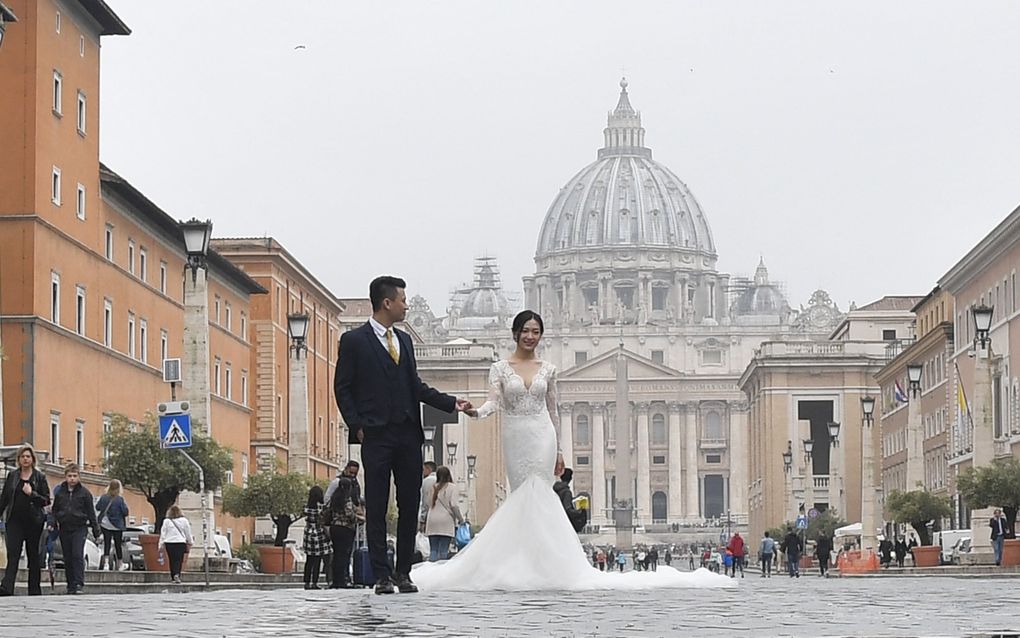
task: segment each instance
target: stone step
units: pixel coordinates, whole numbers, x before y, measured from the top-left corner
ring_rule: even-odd
[[[91,582],[86,574],[86,584],[83,595],[161,594],[178,594],[209,591],[242,590],[251,591],[300,588],[304,585],[301,581],[291,582],[211,582],[207,588],[201,579],[195,579],[193,575],[186,575],[183,584],[172,584],[167,577],[164,573],[164,582],[133,582]],[[66,585],[58,580],[52,588],[44,578],[43,595],[66,595]],[[27,595],[27,582],[18,582],[15,591],[15,595]]]
[[[115,585],[120,584],[154,584],[167,583],[170,575],[166,572],[124,571],[115,572],[109,571],[87,570],[85,577],[86,583],[107,584]],[[225,584],[286,585],[303,583],[303,575],[298,573],[282,574],[240,573],[209,572],[209,583]],[[202,581],[204,585],[205,575],[200,571],[185,571],[182,576],[183,580],[194,582]],[[54,580],[58,584],[65,582],[64,569],[55,569]],[[18,583],[27,583],[28,569],[19,569]],[[42,580],[48,584],[49,577],[47,571],[43,570]]]

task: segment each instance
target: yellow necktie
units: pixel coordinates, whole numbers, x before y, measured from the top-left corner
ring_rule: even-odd
[[[392,329],[386,329],[387,348],[389,353],[394,363],[399,365],[399,354],[397,350],[396,346],[393,340],[393,334]]]

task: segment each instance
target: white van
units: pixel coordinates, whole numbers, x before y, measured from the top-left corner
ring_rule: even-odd
[[[948,564],[952,562],[952,551],[960,539],[971,536],[971,529],[962,529],[960,530],[944,530],[933,533],[933,545],[941,545],[941,554],[943,564]]]

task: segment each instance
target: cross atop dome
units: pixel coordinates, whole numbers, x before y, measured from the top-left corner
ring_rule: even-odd
[[[651,151],[644,146],[644,130],[641,125],[641,114],[631,106],[627,89],[629,84],[624,76],[620,82],[621,91],[617,106],[614,110],[609,112],[607,119],[607,126],[604,131],[605,145],[598,153],[599,158],[618,155],[633,155],[651,158]]]

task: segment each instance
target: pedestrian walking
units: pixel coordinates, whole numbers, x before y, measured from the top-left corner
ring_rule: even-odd
[[[332,566],[333,570],[331,587],[336,589],[353,587],[351,575],[351,561],[357,525],[364,517],[362,504],[356,489],[356,481],[348,475],[340,478],[327,504],[330,519],[329,534],[333,550]]]
[[[169,563],[170,576],[173,583],[181,584],[181,576],[184,559],[194,542],[190,522],[183,514],[179,506],[173,504],[162,524],[158,546],[160,550],[165,550]]]
[[[84,551],[88,530],[92,529],[94,537],[98,540],[102,534],[96,515],[92,494],[80,481],[80,472],[78,464],[70,463],[64,469],[65,480],[55,492],[53,511],[59,530],[59,535],[65,567],[68,594],[79,594],[84,590],[85,560]],[[39,546],[37,542],[34,550],[38,553]]]
[[[657,570],[659,558],[658,549],[654,546],[649,552],[648,557],[648,561],[653,572]]]
[[[880,563],[882,567],[887,568],[891,565],[892,561],[893,545],[892,541],[886,538],[881,538],[879,544],[878,550],[880,555]]]
[[[327,557],[331,554],[332,548],[327,528],[323,524],[324,497],[322,487],[314,484],[309,490],[308,499],[304,510],[305,524],[303,536],[303,547],[306,557],[303,574],[304,578],[304,588],[308,590],[319,589],[318,583],[321,570]]]
[[[896,562],[899,568],[903,568],[906,556],[908,552],[908,545],[903,537],[898,537],[894,546]]]
[[[818,561],[820,572],[820,576],[824,577],[828,577],[828,571],[833,545],[832,539],[827,536],[824,532],[820,532],[817,538],[815,548],[815,554]]]
[[[122,545],[129,509],[121,493],[122,487],[120,480],[114,479],[109,482],[105,495],[101,496],[95,507],[97,511],[103,538],[103,554],[100,560],[99,571],[103,570],[105,565],[109,565],[109,569],[113,571],[120,571],[123,561]]]
[[[669,548],[667,548],[663,556],[663,560],[666,566],[671,566],[672,560],[672,556],[671,552]]]
[[[995,562],[997,566],[1001,565],[1003,552],[1004,542],[1008,528],[1008,521],[1000,509],[996,508],[994,511],[989,523],[991,531],[991,540],[994,552]]]
[[[799,564],[800,556],[803,546],[802,542],[799,536],[793,529],[788,527],[786,536],[783,541],[781,549],[786,556],[787,565],[790,577],[794,577],[799,578]]]
[[[773,558],[776,550],[776,541],[770,537],[770,532],[765,530],[760,546],[759,553],[761,565],[761,577],[766,578],[771,578]]]
[[[687,555],[689,567],[689,570],[694,571],[695,569],[695,556],[693,550],[687,549]]]
[[[41,595],[41,566],[40,541],[46,516],[45,509],[50,503],[50,490],[44,474],[36,468],[36,456],[33,448],[26,444],[19,448],[16,456],[18,469],[8,473],[0,496],[0,513],[6,521],[6,535],[7,565],[0,589],[0,596],[13,596],[23,545],[27,556],[29,595]]]
[[[620,572],[623,572],[625,567],[626,559],[624,552],[621,549],[617,554],[616,559],[616,563]]]
[[[605,571],[607,564],[607,557],[605,551],[599,548],[597,555],[598,564],[600,571]]]
[[[450,469],[446,466],[440,466],[436,472],[437,479],[430,497],[430,508],[427,516],[425,532],[429,539],[430,549],[429,561],[434,562],[449,559],[450,544],[453,542],[457,527],[463,523],[464,519],[457,504],[458,499],[457,488],[453,481]]]
[[[735,577],[738,567],[742,578],[744,577],[743,560],[745,547],[744,541],[739,532],[735,532],[727,547],[732,556],[732,566],[731,577]]]

